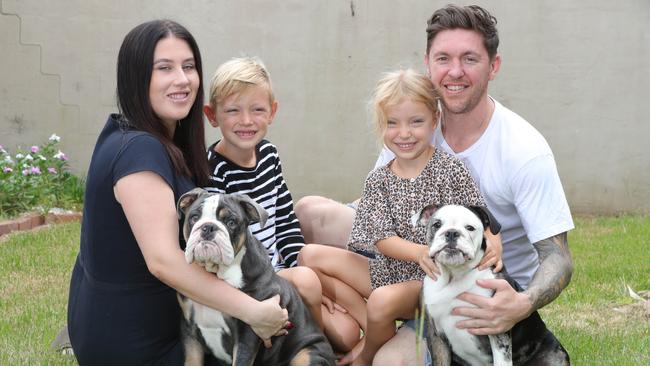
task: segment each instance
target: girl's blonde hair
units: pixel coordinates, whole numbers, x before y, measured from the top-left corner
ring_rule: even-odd
[[[439,94],[428,77],[411,69],[406,69],[385,73],[378,82],[373,92],[369,105],[371,116],[371,120],[378,134],[382,135],[387,126],[387,122],[386,109],[400,103],[405,100],[409,100],[425,104],[429,110],[437,116],[438,112],[438,104]]]
[[[260,59],[256,57],[242,57],[240,58],[234,58],[220,65],[211,79],[209,101],[211,107],[216,109],[217,105],[232,95],[241,93],[247,88],[253,86],[261,86],[268,90],[269,100],[271,104],[275,101],[272,89],[270,76],[264,65]]]

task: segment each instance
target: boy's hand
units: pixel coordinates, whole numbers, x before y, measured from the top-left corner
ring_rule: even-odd
[[[422,246],[422,248],[419,252],[417,262],[426,274],[433,279],[436,280],[437,276],[440,272],[430,256],[429,255],[429,250],[428,246]]]
[[[487,248],[483,258],[479,264],[478,267],[479,270],[483,270],[494,266],[493,272],[498,272],[502,269],[503,265],[502,260],[502,253],[503,251],[501,239],[501,234],[494,235],[488,230],[485,231],[486,246]]]

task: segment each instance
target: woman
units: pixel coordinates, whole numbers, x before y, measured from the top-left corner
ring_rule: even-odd
[[[180,196],[197,185],[204,186],[208,176],[205,152],[202,112],[203,97],[201,59],[195,40],[183,26],[169,20],[157,20],[138,25],[125,37],[119,52],[117,70],[117,96],[120,113],[111,115],[97,141],[88,172],[79,254],[72,274],[68,310],[68,328],[74,352],[80,364],[109,365],[182,364],[183,352],[179,336],[180,312],[175,291],[245,321],[268,345],[271,336],[283,334],[288,314],[278,305],[278,298],[260,302],[233,288],[197,266],[186,264],[179,240],[179,222],[174,204]]]

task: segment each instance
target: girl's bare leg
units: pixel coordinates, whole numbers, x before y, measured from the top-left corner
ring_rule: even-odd
[[[419,295],[422,285],[422,281],[410,281],[381,287],[374,290],[368,299],[367,306],[367,325],[365,337],[365,343],[362,352],[352,363],[352,365],[371,365],[374,357],[379,348],[394,336],[396,331],[395,324],[395,319],[412,319],[419,302]]]
[[[299,293],[303,301],[308,308],[317,324],[322,330],[324,327],[321,309],[322,299],[322,290],[320,280],[314,271],[307,267],[300,266],[279,270],[277,274],[292,283]]]
[[[300,251],[299,258],[299,263],[314,270],[320,280],[324,294],[337,303],[344,307],[353,318],[365,329],[366,312],[364,299],[370,295],[371,290],[368,258],[343,249],[323,245],[309,244]]]
[[[346,351],[359,342],[359,327],[365,330],[366,322],[365,300],[370,294],[371,290],[369,272],[368,259],[355,253],[345,250],[323,245],[309,244],[300,251],[299,263],[313,269],[320,279],[324,294],[347,310],[347,314],[340,316],[335,311],[334,317],[328,317],[329,312],[324,313],[326,335],[331,340],[340,339],[342,344],[341,350]],[[355,326],[350,320],[354,321],[359,325]],[[360,349],[359,345],[354,349]]]
[[[321,305],[322,312],[322,316],[324,323],[324,331],[330,343],[336,352],[345,354],[352,350],[354,346],[358,344],[360,339],[360,325],[350,314],[337,310],[336,308],[332,314],[325,305]]]
[[[332,314],[322,303],[322,290],[320,282],[315,272],[309,268],[304,266],[290,268],[281,270],[277,274],[293,284],[296,288],[320,328],[325,332],[333,347],[340,352],[347,352],[353,348],[359,341],[360,335],[360,325],[348,314],[336,309]]]

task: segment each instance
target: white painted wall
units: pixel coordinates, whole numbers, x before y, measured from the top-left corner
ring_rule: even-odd
[[[205,77],[207,81],[218,64],[233,56],[256,55],[262,58],[270,71],[281,107],[268,136],[280,149],[285,175],[295,198],[310,194],[326,195],[344,201],[357,197],[378,150],[377,140],[366,123],[365,101],[381,72],[401,67],[414,67],[421,70],[426,41],[425,24],[432,11],[450,1],[333,0],[233,1],[220,0],[200,1],[0,0],[0,145],[30,145],[46,139],[53,131],[63,137],[62,145],[77,172],[84,174],[97,136],[109,112],[115,111],[115,64],[121,40],[130,29],[141,22],[157,18],[171,18],[186,26],[195,35],[203,55]],[[567,196],[574,212],[606,213],[617,212],[650,212],[650,159],[648,149],[650,130],[646,109],[649,102],[650,68],[650,2],[642,0],[615,2],[602,0],[558,2],[504,0],[475,2],[488,8],[498,19],[501,38],[502,69],[491,87],[491,95],[527,119],[545,136],[553,148]],[[210,142],[218,138],[218,133],[206,124]]]

